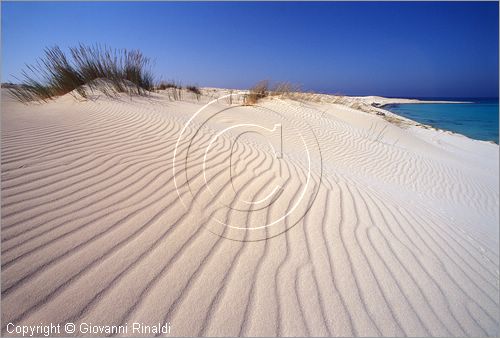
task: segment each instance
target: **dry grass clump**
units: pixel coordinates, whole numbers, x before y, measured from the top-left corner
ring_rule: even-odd
[[[186,86],[186,89],[187,91],[197,95],[201,95],[201,89],[196,86]]]
[[[259,82],[250,89],[248,94],[244,97],[245,104],[252,105],[256,103],[260,100],[266,97],[271,97],[278,96],[283,98],[300,99],[307,93],[300,93],[300,87],[292,84],[288,82],[278,82],[271,88],[268,81],[264,80]]]
[[[271,91],[271,95],[274,96],[278,96],[292,98],[294,97],[301,92],[300,86],[292,84],[289,82],[280,82],[275,85],[273,90]]]
[[[132,91],[141,95],[153,89],[153,78],[150,68],[151,63],[149,58],[145,57],[140,51],[134,50],[129,51],[125,49],[116,50],[98,45],[90,46],[81,45],[70,49],[69,57],[57,46],[46,48],[43,57],[39,59],[35,65],[27,65],[27,69],[22,72],[23,79],[18,87],[9,89],[14,96],[21,102],[26,102],[40,100],[45,101],[74,91],[87,98],[88,90],[92,91],[94,86],[101,82],[96,80],[104,80],[111,85],[113,91],[119,92]],[[106,91],[106,95],[113,95],[112,91]],[[130,82],[134,85],[135,89],[130,87]]]
[[[161,81],[156,85],[156,89],[159,90],[165,90],[170,88],[181,89],[182,89],[182,87],[181,85],[176,83],[173,81]]]
[[[160,81],[155,87],[156,90],[165,90],[170,100],[178,100],[182,99],[182,90],[183,88],[181,84],[174,81]]]
[[[182,98],[182,87],[170,87],[166,89],[169,100],[175,100],[175,101],[183,99]]]
[[[186,86],[186,90],[193,93],[197,95],[201,95],[202,94],[199,88],[199,87],[192,85],[188,85],[190,86]]]
[[[269,94],[269,84],[267,80],[263,80],[265,81],[261,81],[252,87],[249,92],[245,97],[245,104],[247,105],[251,105],[255,104],[261,99],[268,96]]]
[[[399,118],[393,116],[385,115],[382,117],[387,121],[400,127],[404,127],[408,125],[406,122]]]
[[[195,94],[197,100],[199,100],[201,95],[202,95],[201,91],[198,86],[193,85],[189,85],[185,87],[187,91],[192,93]]]

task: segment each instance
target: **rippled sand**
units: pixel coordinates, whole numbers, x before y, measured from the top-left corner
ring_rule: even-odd
[[[171,323],[171,335],[318,336],[414,335],[421,336],[497,336],[499,332],[499,259],[498,244],[499,201],[498,146],[446,132],[421,128],[406,120],[398,126],[373,112],[358,110],[357,101],[369,104],[376,100],[347,98],[340,102],[323,97],[300,101],[273,99],[263,100],[258,107],[230,105],[225,98],[206,108],[215,114],[211,121],[187,126],[184,135],[191,143],[177,142],[185,125],[200,108],[221,93],[206,90],[199,100],[186,93],[181,101],[171,101],[164,92],[148,97],[103,98],[80,102],[68,95],[48,103],[25,105],[13,101],[3,91],[1,125],[2,251],[2,333],[10,321],[18,325],[46,323],[112,325],[139,322],[148,324]],[[238,139],[223,135],[205,152],[212,137],[232,125],[256,123],[272,128],[277,122],[283,126],[283,138],[267,138],[252,132]],[[264,208],[247,213],[237,210],[235,197],[254,202],[272,194],[277,185],[281,193]],[[214,219],[246,228],[267,225],[297,205],[293,215],[271,227],[258,230],[232,229],[218,223]],[[174,150],[177,146],[182,175],[174,182]],[[318,148],[304,151],[304,142]],[[280,149],[281,157],[272,152]]]

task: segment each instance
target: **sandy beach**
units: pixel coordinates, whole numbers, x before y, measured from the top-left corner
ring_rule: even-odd
[[[68,94],[46,103],[21,104],[2,90],[1,139],[1,198],[2,333],[11,335],[12,326],[75,323],[75,335],[102,335],[103,330],[125,325],[128,330],[109,335],[132,336],[152,334],[132,331],[132,323],[169,325],[173,336],[499,336],[499,145],[423,126],[375,106],[406,101],[376,97],[340,97],[316,94],[264,98],[255,106],[240,106],[237,99],[229,101],[227,89],[203,88],[199,97],[184,90],[181,100],[173,100],[166,89],[145,97],[123,95],[114,98],[97,95],[82,101]],[[235,139],[231,125],[249,126],[258,122],[270,137],[251,132]],[[210,113],[210,120],[190,120],[199,111]],[[271,129],[277,125],[284,130],[279,138]],[[270,224],[274,226],[255,229],[249,227]],[[254,206],[265,200],[269,202],[262,208]],[[246,202],[250,212],[241,211]]]

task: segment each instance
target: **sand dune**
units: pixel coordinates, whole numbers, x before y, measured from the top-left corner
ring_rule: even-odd
[[[44,104],[22,105],[2,92],[2,210],[1,252],[2,262],[2,332],[6,334],[6,324],[25,325],[45,323],[109,325],[171,323],[171,335],[318,336],[399,336],[497,336],[499,332],[499,207],[498,146],[447,132],[392,124],[381,116],[349,107],[328,96],[313,100],[267,99],[255,107],[230,105],[224,98],[205,109],[214,119],[186,125],[191,117],[212,99],[228,92],[210,89],[199,100],[185,93],[183,101],[170,101],[164,92],[147,97],[102,98],[79,102],[69,95]],[[225,133],[209,148],[213,136],[234,125],[256,123],[272,128],[277,122],[283,126],[283,139],[247,133],[234,141],[236,133]],[[262,209],[251,204],[274,195],[276,185],[281,189]],[[270,227],[246,229],[271,223],[290,211],[290,216]],[[347,98],[370,104],[371,99]],[[252,212],[241,211],[245,202]],[[283,157],[274,157],[279,148]]]

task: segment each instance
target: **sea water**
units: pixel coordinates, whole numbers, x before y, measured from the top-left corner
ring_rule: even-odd
[[[499,103],[498,98],[490,99],[483,99],[445,99],[448,101],[466,101],[472,103],[449,103],[435,104],[431,103],[419,104],[394,104],[385,106],[384,108],[394,113],[408,118],[423,124],[430,125],[437,128],[459,133],[474,139],[489,141],[499,142]],[[444,100],[441,98],[434,98],[431,100]]]

